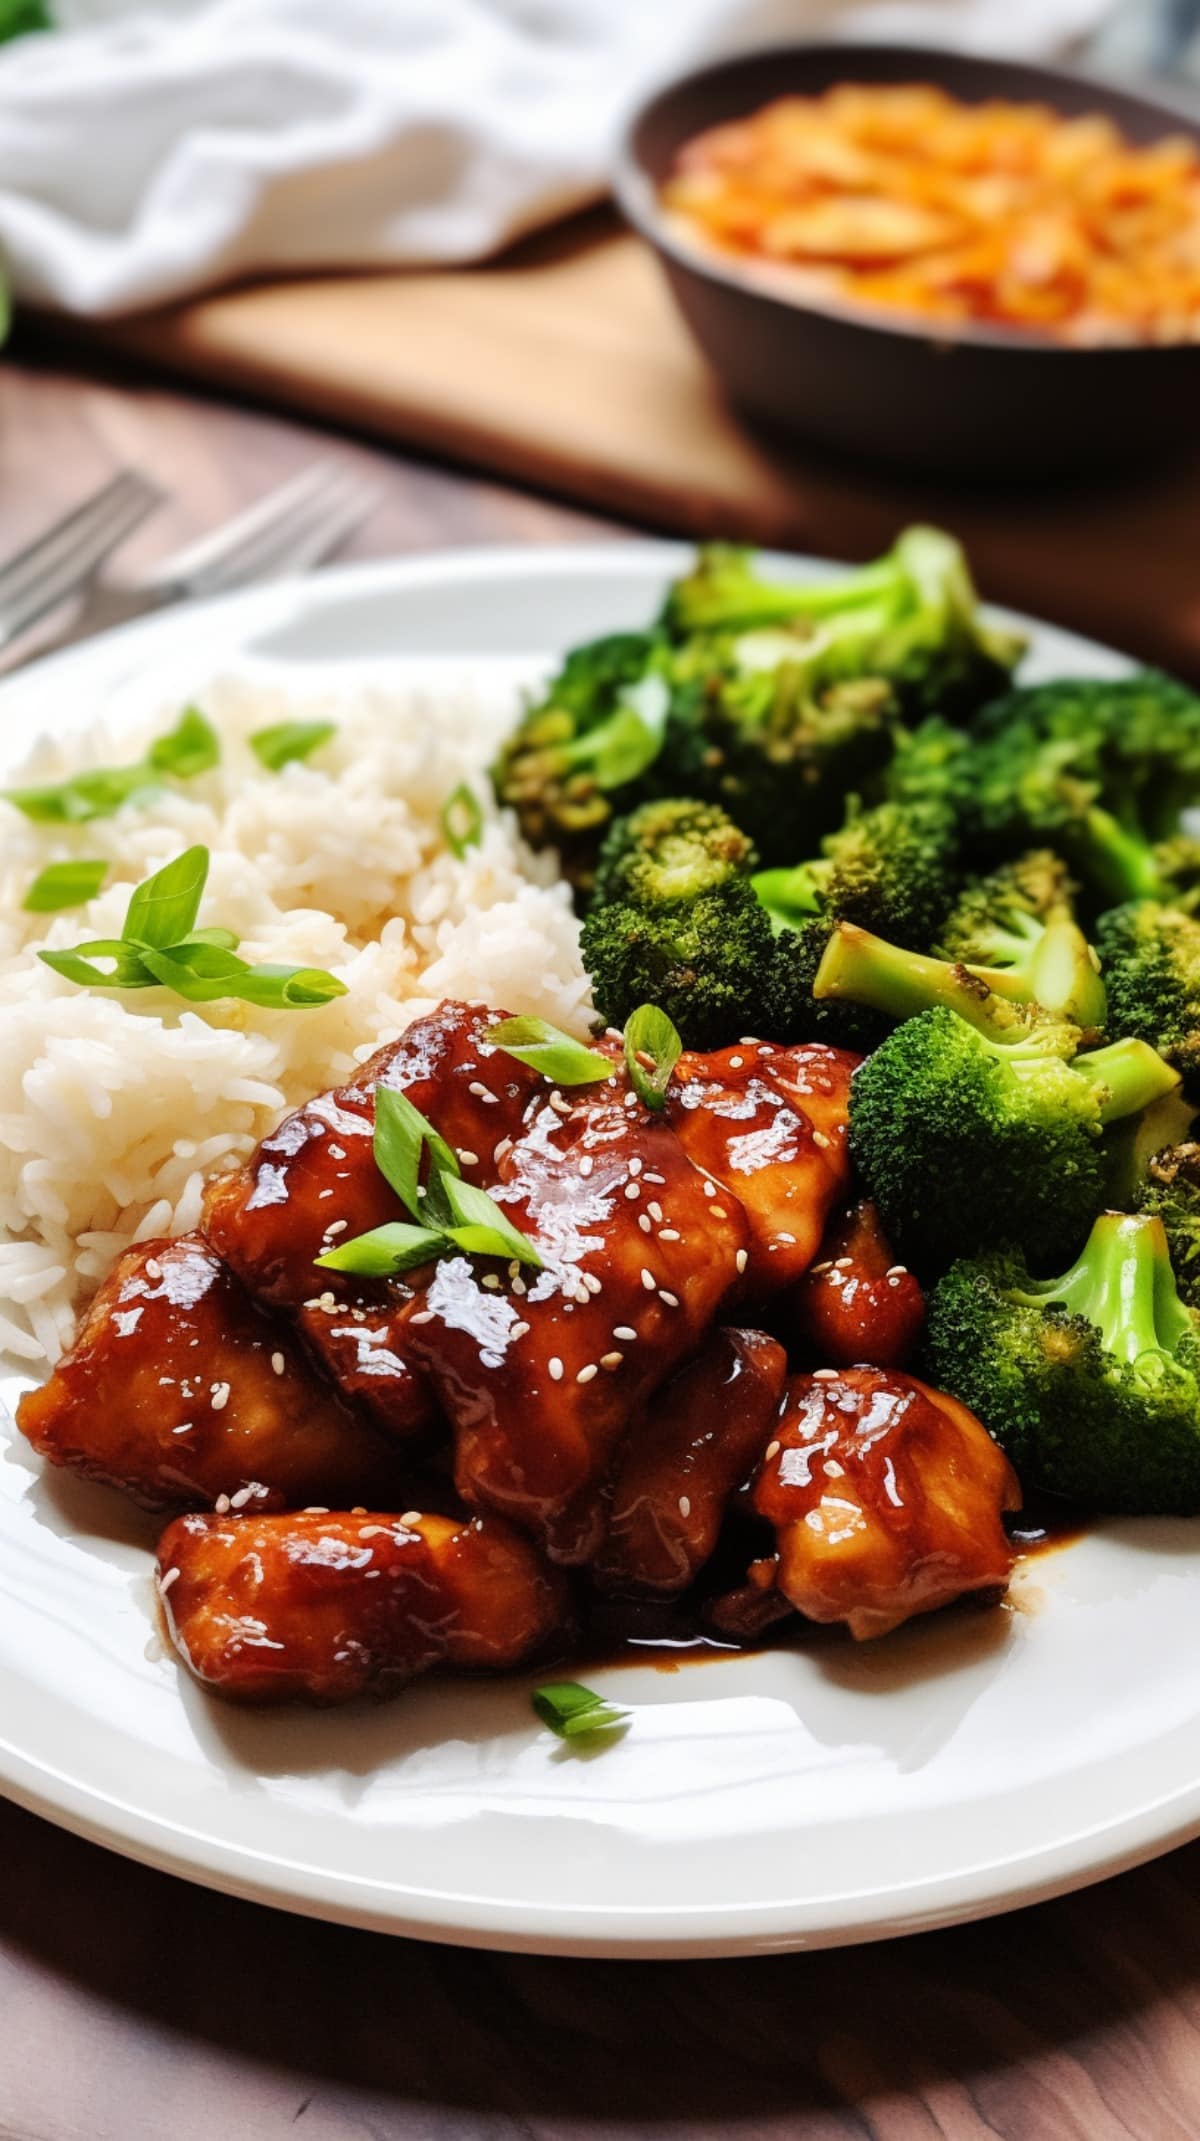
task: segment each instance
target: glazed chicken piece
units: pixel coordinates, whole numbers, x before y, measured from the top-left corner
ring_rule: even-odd
[[[863,1367],[794,1376],[753,1494],[754,1506],[776,1529],[779,1550],[778,1587],[799,1613],[816,1622],[844,1622],[857,1640],[884,1634],[915,1614],[931,1611],[967,1593],[1004,1590],[1014,1558],[1001,1515],[1020,1506],[1020,1488],[1007,1459],[972,1413],[956,1400],[899,1371]]]
[[[158,1545],[159,1590],[171,1639],[198,1680],[229,1698],[263,1702],[303,1697],[326,1704],[393,1692],[428,1668],[501,1669],[519,1664],[564,1630],[569,1616],[564,1580],[544,1565],[531,1544],[501,1521],[408,1513],[404,1514],[301,1514],[236,1518],[189,1515],[170,1524]]]
[[[859,1058],[821,1044],[784,1048],[754,1041],[709,1054],[683,1053],[671,1086],[670,1124],[692,1160],[743,1205],[750,1230],[746,1291],[752,1298],[775,1292],[805,1272],[816,1253],[829,1211],[846,1196],[851,1171],[847,1147],[850,1078]]]
[[[482,1041],[482,1034],[506,1014],[448,1001],[372,1056],[352,1083],[317,1096],[282,1122],[246,1166],[216,1180],[208,1193],[204,1226],[210,1240],[257,1298],[299,1313],[306,1336],[334,1381],[370,1408],[390,1433],[405,1436],[423,1431],[432,1415],[428,1390],[413,1369],[403,1337],[412,1289],[403,1283],[372,1285],[315,1268],[315,1259],[338,1242],[409,1216],[374,1162],[374,1094],[381,1084],[404,1092],[456,1150],[465,1179],[487,1183],[493,1176],[495,1144],[516,1135],[531,1094],[542,1083],[535,1072]],[[329,1301],[345,1313],[330,1317]]]
[[[603,1489],[611,1457],[636,1407],[698,1344],[745,1265],[747,1230],[740,1204],[715,1205],[670,1128],[651,1116],[616,1075],[571,1101],[553,1096],[531,1114],[521,1138],[502,1159],[492,1194],[513,1222],[535,1240],[545,1268],[504,1277],[460,1256],[439,1262],[407,1335],[455,1431],[457,1489],[469,1506],[506,1514],[544,1543],[554,1559],[575,1564],[593,1557],[606,1528]]]
[[[591,1574],[601,1588],[627,1594],[672,1595],[686,1588],[713,1553],[729,1501],[754,1472],[773,1430],[787,1375],[786,1354],[777,1342],[759,1331],[730,1328],[716,1330],[700,1352],[649,1398],[635,1421],[616,1465],[608,1537]]]
[[[881,1367],[902,1365],[914,1352],[924,1324],[925,1304],[921,1286],[912,1272],[897,1263],[874,1204],[865,1199],[836,1217],[824,1235],[819,1258],[799,1281],[784,1309],[790,1309],[799,1335],[823,1361],[842,1366],[867,1363]]]
[[[26,1393],[17,1409],[18,1424],[33,1446],[51,1462],[122,1489],[150,1508],[206,1506],[222,1495],[264,1507],[361,1501],[402,1493],[395,1455],[367,1423],[354,1418],[312,1371],[289,1328],[258,1313],[235,1278],[198,1234],[135,1245],[120,1258],[94,1298],[74,1344],[43,1387]]]
[[[314,1260],[336,1241],[409,1216],[375,1164],[373,1154],[375,1092],[382,1085],[404,1092],[456,1151],[465,1179],[485,1183],[493,1179],[495,1144],[516,1135],[531,1096],[543,1083],[538,1074],[482,1041],[483,1032],[508,1014],[448,1001],[368,1059],[354,1082],[317,1096],[283,1120],[245,1167],[217,1179],[209,1190],[204,1228],[214,1246],[257,1297],[294,1310],[319,1292],[333,1275],[314,1270]]]

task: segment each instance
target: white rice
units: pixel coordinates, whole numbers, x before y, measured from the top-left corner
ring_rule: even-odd
[[[484,771],[515,712],[512,690],[471,685],[340,691],[335,699],[226,678],[198,696],[223,745],[218,769],[78,828],[37,825],[0,800],[0,1351],[35,1369],[70,1342],[76,1309],[127,1242],[194,1226],[205,1180],[242,1159],[288,1107],[350,1074],[355,1063],[444,996],[481,999],[583,1032],[591,1011],[570,898],[551,856],[533,857],[492,802]],[[319,1009],[273,1012],[231,1002],[192,1007],[157,989],[124,994],[76,987],[50,972],[34,952],[119,934],[132,885],[196,842],[212,851],[200,922],[236,930],[247,959],[329,968],[349,992]],[[128,763],[178,718],[174,705],[116,733],[102,723],[59,744],[43,743],[11,783],[58,780],[87,766]],[[26,915],[20,906],[31,881],[49,861],[105,857],[111,880],[88,906],[55,916]],[[277,721],[334,719],[337,733],[311,760],[268,774],[246,744],[249,732]],[[460,862],[448,849],[440,824],[444,802],[465,778],[482,806],[483,836]]]

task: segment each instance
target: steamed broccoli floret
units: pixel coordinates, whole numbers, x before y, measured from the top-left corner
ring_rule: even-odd
[[[592,903],[598,907],[624,900],[645,907],[679,903],[752,871],[757,860],[753,844],[720,807],[681,797],[645,803],[629,816],[617,821],[607,835],[597,865]]]
[[[672,1019],[687,1047],[708,1049],[730,1041],[762,1024],[763,979],[772,958],[773,940],[770,923],[747,878],[734,878],[689,900],[643,908],[626,901],[591,909],[583,924],[581,950],[592,979],[596,1005],[606,1021],[621,1027],[641,1003],[658,1005]]]
[[[1137,1210],[1160,1219],[1166,1235],[1179,1292],[1189,1308],[1200,1310],[1200,1145],[1190,1140],[1163,1148],[1150,1159],[1136,1197]]]
[[[760,872],[753,881],[777,928],[795,927],[814,915],[844,918],[889,935],[898,943],[919,947],[929,944],[954,895],[957,842],[952,818],[936,804],[885,803],[864,811],[854,799],[841,827],[823,840],[819,858],[793,867]]]
[[[1076,1262],[1056,1279],[1033,1279],[1018,1254],[1008,1252],[954,1266],[939,1283],[928,1306],[927,1359],[932,1378],[975,1411],[1012,1460],[1023,1483],[1105,1512],[1184,1515],[1200,1512],[1200,1318],[1180,1300],[1162,1224],[1156,1216],[1102,1213]]]
[[[813,851],[822,836],[841,821],[847,793],[860,793],[874,782],[892,755],[897,716],[890,685],[872,676],[828,682],[805,644],[785,635],[761,636],[757,642],[693,643],[679,653],[661,750],[647,779],[660,793],[693,795],[719,803],[752,838],[766,863],[786,863]]]
[[[879,781],[884,798],[901,803],[938,804],[961,825],[971,803],[975,779],[975,748],[968,732],[937,716],[930,716],[911,728],[900,727],[895,733],[893,755]]]
[[[1063,861],[1049,850],[1035,850],[968,884],[943,923],[935,949],[939,957],[967,966],[975,974],[986,978],[992,990],[1020,1002],[1035,1002],[1053,1013],[1071,1018],[1082,1027],[1103,1029],[1107,1017],[1106,993],[1097,956],[1074,922],[1074,899],[1076,888]]]
[[[1011,693],[985,709],[974,724],[976,778],[971,809],[976,833],[991,852],[1001,854],[1042,842],[1061,853],[1100,905],[1141,897],[1172,899],[1200,896],[1200,842],[1181,831],[1181,813],[1200,796],[1200,700],[1183,685],[1153,671],[1120,680],[1064,680]]]
[[[947,1005],[982,1031],[1014,1031],[1047,1013],[1086,1031],[1104,1027],[1106,994],[1092,949],[1076,925],[1064,917],[1044,923],[1019,964],[987,966],[922,955],[845,922],[832,930],[812,985],[818,1001],[857,1003],[896,1021],[911,1017],[935,1004]]]
[[[887,555],[857,571],[811,584],[774,582],[757,576],[752,553],[723,545],[702,550],[692,571],[672,587],[661,618],[663,628],[677,637],[705,633],[741,633],[780,627],[806,632],[820,656],[824,678],[874,675],[890,682],[905,713],[914,719],[927,712],[964,715],[1006,686],[1024,642],[983,618],[961,546],[938,529],[917,526],[906,530]]]
[[[853,1082],[850,1116],[852,1150],[889,1233],[909,1259],[936,1270],[953,1257],[1007,1241],[1050,1257],[1073,1249],[1105,1197],[1104,1126],[1141,1109],[1178,1082],[1169,1068],[1144,1042],[1128,1041],[1076,1056],[1078,1030],[1046,1020],[1010,1038],[982,1033],[954,1010],[940,1005],[902,1023],[860,1067]]]
[[[492,775],[499,802],[515,807],[525,837],[534,845],[558,844],[569,865],[577,854],[589,856],[589,848],[658,753],[670,689],[664,674],[670,653],[660,633],[622,633],[591,642],[572,651],[543,699],[529,709],[502,748]]]
[[[1136,1036],[1150,1042],[1180,1071],[1186,1092],[1200,1099],[1200,921],[1181,911],[1149,901],[1128,903],[1102,916],[1097,929],[1097,942],[1107,983],[1111,1032]]]

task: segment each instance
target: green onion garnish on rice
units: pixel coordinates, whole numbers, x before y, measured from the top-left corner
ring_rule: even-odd
[[[35,823],[79,823],[114,814],[129,800],[154,794],[168,777],[187,781],[219,764],[220,745],[215,731],[198,708],[186,708],[175,728],[152,744],[143,759],[124,767],[91,769],[59,782],[0,790],[1,795]]]
[[[88,860],[79,859],[47,865],[31,883],[22,902],[23,911],[34,913],[51,913],[63,911],[88,903],[100,891],[110,866],[104,859]]]
[[[55,973],[79,986],[124,990],[162,986],[192,1003],[235,1000],[270,1009],[314,1008],[346,993],[346,985],[326,970],[278,965],[254,965],[237,956],[238,938],[229,930],[195,927],[211,860],[208,848],[194,845],[133,889],[120,939],[91,940],[65,950],[40,950],[37,957]]]
[[[249,738],[250,746],[266,770],[277,772],[290,763],[304,761],[336,733],[336,724],[330,721],[289,721],[265,727],[252,733]]]

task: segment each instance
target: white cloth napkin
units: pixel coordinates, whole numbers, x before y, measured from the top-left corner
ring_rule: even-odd
[[[713,53],[777,38],[829,34],[953,42],[1004,53],[1045,54],[1087,32],[1104,12],[1104,0],[625,0],[162,0],[58,0],[59,32],[26,38],[0,50],[0,248],[18,296],[81,314],[116,315],[257,272],[474,260],[601,194],[620,111],[652,77]]]

